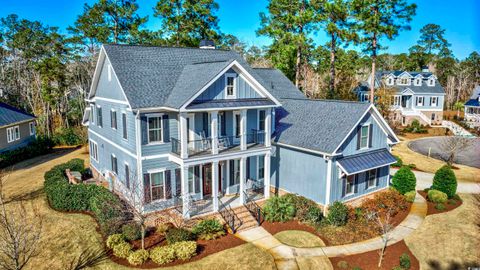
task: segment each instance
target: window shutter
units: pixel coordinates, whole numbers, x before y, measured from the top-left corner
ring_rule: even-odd
[[[203,129],[206,137],[209,137],[208,130],[209,130],[208,127],[208,113],[203,113]]]
[[[172,198],[172,194],[171,177],[171,170],[166,170],[165,173],[165,179],[166,199],[170,199]]]
[[[141,116],[141,125],[142,143],[143,145],[148,144],[148,126],[147,117],[143,116]]]
[[[199,192],[200,190],[200,166],[195,166],[194,169],[194,184],[195,192]]]
[[[163,141],[165,142],[169,142],[170,140],[169,123],[169,116],[166,114],[165,113],[162,117],[163,125]]]
[[[150,185],[150,181],[149,174],[147,173],[145,174],[144,175],[144,182],[143,180],[144,188],[144,199],[145,203],[149,203],[151,202]]]
[[[360,149],[361,135],[361,126],[358,126],[357,129],[357,148],[355,149],[359,150]]]
[[[372,147],[373,133],[373,124],[370,124],[369,127],[369,134],[368,143],[368,147],[370,148]]]
[[[433,97],[430,97],[429,107],[430,106],[432,105],[432,101]]]
[[[250,175],[250,164],[251,160],[250,157],[247,157],[246,162],[246,178],[247,180],[251,178]]]

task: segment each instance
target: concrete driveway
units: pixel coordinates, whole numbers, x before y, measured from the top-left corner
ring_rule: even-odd
[[[416,177],[417,183],[417,190],[422,190],[426,188],[428,188],[432,185],[434,174],[425,172],[413,171]],[[457,193],[476,193],[480,194],[480,183],[464,182],[458,182],[457,191]],[[391,169],[391,175],[393,176],[398,169],[392,168]]]

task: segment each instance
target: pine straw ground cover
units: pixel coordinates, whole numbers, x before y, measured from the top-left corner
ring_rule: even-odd
[[[402,222],[410,212],[411,204],[405,200],[404,196],[393,190],[388,190],[376,194],[373,198],[365,200],[360,207],[354,208],[349,207],[349,214],[347,224],[343,226],[335,226],[324,224],[318,225],[317,228],[318,232],[321,236],[330,246],[346,244],[367,240],[375,237],[381,235],[382,232],[374,222],[369,220],[365,216],[369,210],[379,210],[381,214],[386,209],[393,209],[391,221],[393,226],[396,226]]]

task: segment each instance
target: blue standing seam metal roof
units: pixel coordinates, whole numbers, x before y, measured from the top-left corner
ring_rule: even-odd
[[[386,149],[380,149],[382,150],[372,151],[367,153],[359,154],[351,156],[347,156],[338,160],[338,162],[345,171],[346,175],[351,175],[374,168],[380,167],[392,164],[396,162],[395,157]]]
[[[35,119],[35,116],[31,114],[25,112],[21,110],[2,102],[0,102],[0,127],[14,124],[16,123]]]
[[[233,100],[225,99],[213,100],[202,102],[197,103],[193,103],[186,108],[188,109],[198,109],[221,108],[226,108],[241,107],[264,106],[274,106],[275,104],[274,102],[266,98],[257,98],[255,99],[231,99]]]

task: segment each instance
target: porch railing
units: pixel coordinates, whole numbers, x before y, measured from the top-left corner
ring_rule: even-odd
[[[220,208],[218,212],[230,228],[234,234],[235,234],[238,229],[242,224],[242,222],[235,213],[232,209],[230,205],[226,205],[219,199],[221,198],[217,198]]]
[[[258,225],[262,225],[261,224],[264,220],[264,216],[263,212],[261,208],[254,200],[249,197],[246,191],[243,191],[245,197],[245,201],[243,204],[255,219],[256,220]]]
[[[171,152],[176,154],[179,155],[180,155],[181,148],[179,147],[181,147],[180,142],[178,139],[173,138],[169,139],[171,140]]]

